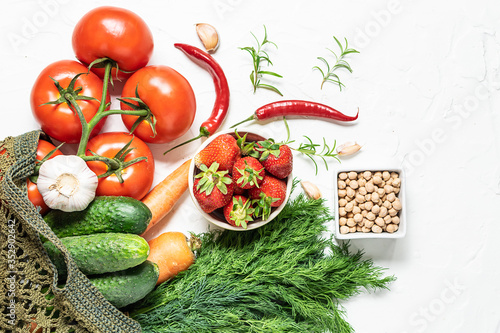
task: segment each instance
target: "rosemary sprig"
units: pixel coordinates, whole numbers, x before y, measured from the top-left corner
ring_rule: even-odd
[[[323,142],[322,149],[318,152],[318,148],[322,146],[319,144],[315,144],[308,136],[304,135],[307,140],[307,143],[301,143],[297,149],[289,145],[295,141],[290,139],[290,130],[287,122],[285,116],[282,121],[284,121],[287,133],[287,140],[282,144],[287,144],[291,149],[303,154],[312,160],[315,166],[315,173],[318,174],[318,166],[315,157],[321,158],[325,165],[327,171],[328,169],[328,165],[326,159],[327,157],[336,159],[339,163],[340,161],[335,152],[336,144],[335,140],[331,148],[327,143],[325,138],[323,136]]]
[[[253,47],[240,47],[241,50],[245,50],[251,55],[253,62],[253,69],[250,75],[250,79],[252,83],[254,90],[254,94],[258,88],[262,88],[267,89],[273,91],[277,93],[282,97],[283,95],[276,87],[266,83],[262,83],[261,79],[264,75],[268,75],[280,78],[283,77],[279,74],[271,71],[261,70],[262,63],[267,63],[267,66],[272,66],[273,64],[267,52],[262,48],[267,44],[273,45],[278,48],[274,42],[268,40],[267,31],[265,24],[264,27],[264,37],[261,43],[251,31],[252,36],[253,36],[257,43],[257,50]]]
[[[291,148],[305,155],[310,158],[313,162],[315,166],[315,171],[317,175],[318,170],[318,166],[315,157],[318,157],[322,159],[324,163],[327,170],[328,170],[328,165],[325,157],[330,157],[335,159],[340,162],[335,152],[336,144],[335,140],[331,148],[327,143],[325,138],[323,138],[323,147],[320,152],[317,148],[322,146],[319,144],[315,144],[309,137],[304,135],[308,142],[299,144],[301,145],[297,148]]]
[[[335,64],[331,67],[329,63],[324,57],[317,57],[317,59],[321,60],[327,67],[324,72],[319,66],[314,66],[313,69],[317,69],[322,73],[323,79],[321,85],[321,90],[325,82],[332,82],[339,85],[340,90],[345,86],[340,80],[339,76],[334,72],[338,69],[343,68],[347,70],[352,73],[352,69],[350,65],[344,59],[345,56],[352,53],[359,53],[359,51],[348,47],[348,42],[345,37],[345,48],[342,44],[335,36],[333,36],[340,49],[340,53],[339,57],[333,50],[327,48],[335,57]]]

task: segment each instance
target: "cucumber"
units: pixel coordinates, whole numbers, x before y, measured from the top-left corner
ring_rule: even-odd
[[[87,275],[94,274],[99,274],[124,270],[139,265],[147,259],[149,252],[149,245],[142,237],[133,234],[117,233],[103,233],[91,235],[75,236],[61,238],[62,243],[68,250],[77,265],[82,272]],[[61,277],[66,277],[66,267],[62,253],[50,242],[45,242],[44,246],[50,258],[58,270]]]
[[[101,196],[95,198],[85,210],[74,212],[65,212],[58,210],[53,210],[46,214],[44,219],[58,237],[63,237],[85,235],[111,232],[140,234],[145,231],[152,216],[151,212],[145,204],[138,200],[128,197]]]
[[[149,292],[153,290],[158,280],[159,274],[159,270],[158,265],[150,261],[146,261],[139,265],[119,272],[90,276],[88,277],[91,282],[103,295],[107,300],[117,308],[121,308],[138,301],[146,296]]]

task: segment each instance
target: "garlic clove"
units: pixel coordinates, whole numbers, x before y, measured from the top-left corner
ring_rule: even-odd
[[[350,142],[338,146],[337,150],[337,154],[340,156],[347,156],[352,155],[356,153],[362,148],[359,144]]]
[[[207,52],[215,52],[219,44],[219,39],[218,34],[216,30],[212,25],[205,23],[196,23],[196,29],[198,36],[202,42]]]
[[[37,182],[38,189],[48,207],[68,212],[84,210],[94,198],[98,183],[98,179],[95,173],[89,169],[86,163],[80,157],[73,155],[60,155],[46,161],[41,165]]]
[[[314,184],[308,181],[301,181],[301,185],[303,189],[307,196],[311,199],[317,200],[318,199],[322,196],[320,191],[318,187]]]

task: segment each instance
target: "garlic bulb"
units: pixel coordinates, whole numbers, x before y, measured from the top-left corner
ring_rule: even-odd
[[[47,205],[53,209],[58,209],[66,212],[79,211],[85,209],[94,198],[96,189],[98,184],[98,179],[95,173],[89,169],[83,159],[75,155],[60,155],[44,162],[40,167],[37,185],[38,189]]]
[[[348,142],[338,146],[337,151],[338,155],[341,156],[347,156],[352,155],[359,151],[362,147],[358,144],[356,143]]]

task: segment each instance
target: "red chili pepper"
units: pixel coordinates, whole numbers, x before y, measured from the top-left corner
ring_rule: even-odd
[[[210,117],[200,125],[200,134],[196,137],[184,142],[165,152],[165,154],[176,148],[203,137],[208,137],[216,132],[221,125],[226,116],[229,106],[229,102],[230,92],[226,77],[222,69],[212,56],[206,52],[194,46],[180,43],[177,43],[173,45],[185,54],[195,63],[209,72],[213,79],[216,95],[214,105]]]
[[[252,116],[232,126],[233,127],[237,126],[245,122],[253,120],[263,120],[276,117],[287,116],[307,116],[330,119],[345,122],[353,121],[358,118],[359,110],[356,116],[348,116],[329,106],[315,102],[300,100],[286,100],[269,103],[257,109]]]

